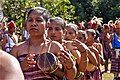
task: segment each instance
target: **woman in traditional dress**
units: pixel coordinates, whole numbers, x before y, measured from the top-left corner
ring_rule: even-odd
[[[61,18],[59,17],[54,17],[56,18],[50,18],[48,21],[48,26],[47,24],[48,30],[47,28],[48,34],[47,33],[48,37],[49,38],[54,41],[58,41],[61,45],[62,44],[64,48],[68,51],[69,51],[70,54],[75,58],[77,59],[73,61],[77,62],[76,63],[77,70],[77,74],[75,78],[77,80],[79,80],[81,77],[81,72],[84,72],[86,70],[87,62],[87,50],[88,50],[87,46],[86,46],[78,40],[74,38],[76,38],[75,34],[76,36],[77,32],[77,28],[75,29],[73,28],[76,26],[78,26],[74,24],[73,26],[73,24],[71,25],[69,25],[70,29],[67,27],[67,29],[66,31],[65,21]],[[66,32],[68,36],[69,36],[69,31],[70,32],[72,32],[71,39],[70,36],[69,38],[65,36],[66,34]],[[68,29],[69,30],[68,33],[67,32]],[[71,28],[70,26],[71,26],[73,27]],[[66,41],[67,39],[69,41]],[[76,48],[80,47],[79,48],[79,49]],[[65,38],[66,40],[64,40]]]
[[[61,44],[55,41],[48,40],[45,35],[46,26],[46,22],[49,17],[49,14],[45,8],[40,7],[37,7],[33,8],[28,11],[26,23],[26,28],[30,36],[28,40],[18,44],[14,46],[11,52],[15,57],[17,57],[20,63],[26,80],[58,80],[62,80],[63,78],[64,77],[69,80],[73,80],[75,75],[76,75],[76,69],[75,64],[71,57],[63,48]],[[38,60],[42,58],[39,58],[42,55],[44,55],[44,53],[50,53],[58,58],[60,62],[56,66],[58,67],[53,67],[54,63],[53,65],[51,64],[50,63],[51,60],[50,59],[49,61],[47,56],[43,56],[42,59],[48,61],[48,64],[50,67],[51,68],[55,68],[54,69],[48,72],[47,71],[43,71],[45,68],[46,70],[50,68],[48,67],[47,67],[43,65],[47,63],[45,62],[41,62],[39,66],[38,65]],[[67,69],[65,72],[63,68],[65,68]],[[41,65],[44,67],[38,67],[41,66]]]
[[[120,71],[120,20],[116,20],[115,23],[114,29],[114,33],[112,34],[111,35],[109,41],[111,43],[112,43],[111,49],[113,52],[112,53],[111,66],[111,72],[114,73],[114,79],[116,80],[120,79],[119,75]]]

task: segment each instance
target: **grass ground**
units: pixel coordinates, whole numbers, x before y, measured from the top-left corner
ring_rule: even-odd
[[[101,80],[113,80],[114,76],[112,73],[104,73],[102,76],[103,79]]]
[[[107,72],[109,73],[103,73],[102,76],[102,80],[113,80],[114,76],[111,72],[110,74],[110,71]],[[104,71],[104,66],[101,66],[101,70]],[[109,62],[109,70],[110,70],[111,65],[110,64]]]
[[[114,76],[113,73],[110,73],[110,68],[111,66],[109,62],[109,69],[108,73],[103,73],[102,76],[102,80],[113,80]],[[101,66],[101,70],[104,71],[104,66]]]

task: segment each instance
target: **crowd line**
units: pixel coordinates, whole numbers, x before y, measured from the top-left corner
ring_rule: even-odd
[[[0,45],[2,50],[0,50],[0,57],[1,61],[0,66],[0,72],[4,73],[0,75],[0,80],[10,80],[8,79],[15,80],[102,80],[102,73],[106,73],[108,70],[109,59],[111,65],[110,72],[114,74],[114,80],[120,80],[119,74],[120,70],[120,20],[119,18],[114,21],[109,19],[108,23],[103,23],[103,19],[102,18],[98,18],[94,16],[85,26],[83,21],[82,23],[77,24],[73,23],[69,23],[63,19],[57,16],[55,17],[51,17],[49,13],[45,8],[39,7],[34,7],[29,10],[27,14],[27,17],[25,21],[25,27],[22,34],[22,40],[20,41],[19,42],[18,37],[16,34],[16,25],[14,21],[12,20],[8,20],[4,18],[3,19],[0,24]],[[104,66],[104,71],[101,71],[100,66]]]

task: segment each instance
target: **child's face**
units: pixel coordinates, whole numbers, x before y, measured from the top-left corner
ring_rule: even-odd
[[[66,28],[65,40],[71,40],[76,38],[76,31],[73,29],[69,27]]]
[[[111,30],[108,28],[104,28],[103,31],[107,33]]]
[[[85,41],[85,36],[82,35],[82,33],[78,33],[77,38],[78,40],[84,43],[85,43],[86,39]]]
[[[48,37],[52,40],[60,42],[58,41],[62,40],[63,36],[63,30],[61,26],[62,25],[60,25],[54,21],[50,22],[48,25],[48,30],[47,28]]]
[[[95,36],[91,35],[93,34],[89,32],[87,32],[88,38],[87,37],[87,42],[90,42],[94,40]]]

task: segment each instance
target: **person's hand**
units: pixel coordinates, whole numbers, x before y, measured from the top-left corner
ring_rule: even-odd
[[[75,46],[74,50],[78,50],[82,53],[86,51],[86,50],[85,46],[86,48],[85,44],[76,39],[74,39],[72,43],[72,46]]]
[[[28,54],[24,60],[23,59],[23,63],[22,61],[21,64],[22,70],[27,70],[31,68],[35,67],[36,61],[34,59],[35,54]]]
[[[58,58],[65,68],[69,70],[72,69],[75,63],[72,58],[70,54],[69,52],[68,54],[68,51],[63,50],[62,49],[60,53],[59,51]]]

